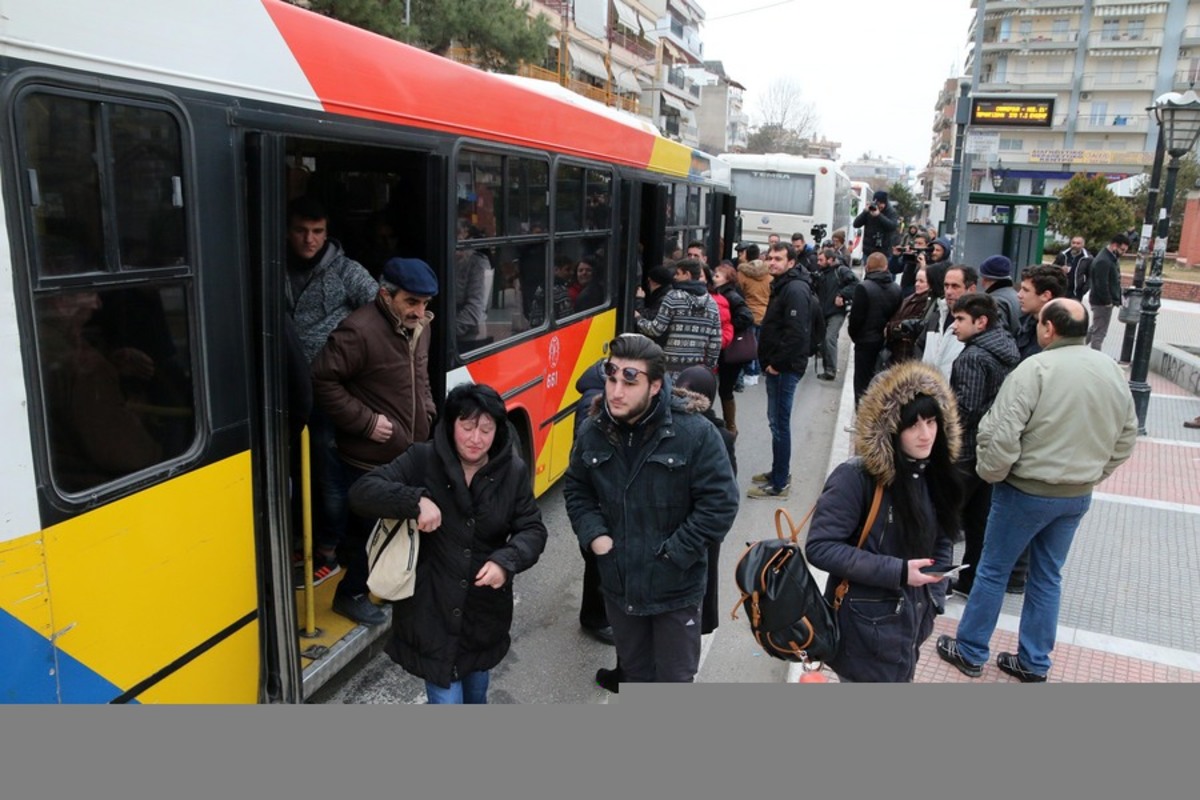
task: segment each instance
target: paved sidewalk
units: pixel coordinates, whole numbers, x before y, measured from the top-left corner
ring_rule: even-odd
[[[1089,683],[1200,682],[1200,512],[1200,430],[1184,429],[1182,422],[1200,415],[1200,398],[1152,373],[1146,435],[1139,438],[1133,456],[1094,491],[1092,504],[1077,533],[1064,570],[1058,639],[1049,682]],[[939,658],[934,650],[937,635],[954,633],[966,601],[954,595],[922,650],[915,681],[925,683],[973,681]],[[1159,319],[1156,342],[1200,345],[1200,305],[1165,300]],[[1016,682],[995,666],[994,653],[1015,650],[1022,596],[1006,595],[999,625],[990,644],[993,656],[978,682]],[[847,376],[829,470],[850,454],[853,393]],[[1115,358],[1119,355],[1124,326],[1114,323],[1103,350]],[[788,681],[795,681],[799,671],[790,669]]]

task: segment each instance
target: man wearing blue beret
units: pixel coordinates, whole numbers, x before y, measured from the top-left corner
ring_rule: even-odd
[[[343,493],[357,479],[375,467],[392,462],[412,444],[429,439],[435,412],[428,373],[431,313],[427,307],[438,291],[438,280],[429,265],[420,259],[395,257],[385,263],[375,301],[352,312],[334,331],[312,365],[314,399],[335,423],[338,454],[343,462]],[[386,620],[384,613],[370,601],[366,587],[367,571],[366,544],[373,521],[350,515],[339,555],[347,570],[334,596],[333,610],[357,622],[374,626]]]

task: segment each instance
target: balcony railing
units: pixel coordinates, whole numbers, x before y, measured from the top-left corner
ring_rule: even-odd
[[[1191,45],[1200,44],[1200,25],[1191,25],[1185,27],[1182,32],[1181,40],[1181,44],[1186,45]]]
[[[1113,133],[1145,133],[1149,128],[1148,120],[1144,115],[1138,117],[1127,115],[1106,115],[1102,117],[1097,117],[1080,115],[1077,119],[1076,126],[1077,131]]]
[[[1133,34],[1124,31],[1116,33],[1104,31],[1095,31],[1088,35],[1088,48],[1130,48],[1161,47],[1163,39],[1163,30],[1155,29]]]
[[[524,76],[559,84],[576,93],[607,105],[637,114],[639,107],[639,96],[626,96],[607,91],[603,88],[572,78],[562,79],[557,72],[536,65],[522,64],[518,69],[517,74]]]
[[[1127,90],[1134,90],[1153,89],[1157,80],[1157,74],[1152,72],[1142,72],[1140,73],[1086,73],[1082,76],[1081,87],[1082,91]]]
[[[642,60],[650,60],[655,58],[655,47],[640,38],[629,34],[613,25],[610,29],[611,42],[616,46],[621,47],[634,53]]]
[[[1073,80],[1073,73],[1066,71],[1052,73],[1048,72],[1038,72],[1016,73],[1010,71],[1005,75],[1001,76],[994,73],[984,73],[981,77],[981,87],[995,90],[1012,88],[1029,89],[1062,89],[1069,88]]]

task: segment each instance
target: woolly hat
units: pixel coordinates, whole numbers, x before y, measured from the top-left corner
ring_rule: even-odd
[[[880,190],[875,192],[873,196],[873,201],[881,203],[886,203],[888,200],[888,192]]]
[[[677,376],[674,383],[675,387],[695,392],[707,398],[711,404],[714,400],[717,390],[717,383],[716,378],[710,369],[702,365],[697,365],[683,369]]]
[[[984,260],[980,265],[979,270],[979,276],[993,280],[1011,279],[1013,273],[1011,260],[1003,255],[993,255]]]
[[[385,263],[382,273],[383,280],[413,295],[425,297],[431,297],[438,295],[438,284],[436,276],[430,266],[422,260],[414,258],[393,257]]]

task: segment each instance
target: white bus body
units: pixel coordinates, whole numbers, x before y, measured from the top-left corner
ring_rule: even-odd
[[[852,192],[850,179],[833,161],[782,154],[722,154],[721,159],[730,165],[732,184],[741,220],[741,243],[765,244],[771,234],[778,234],[782,241],[789,242],[793,233],[801,232],[812,246],[819,246],[811,232],[815,225],[825,225],[825,239],[839,228],[850,234]]]

